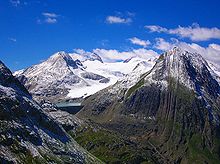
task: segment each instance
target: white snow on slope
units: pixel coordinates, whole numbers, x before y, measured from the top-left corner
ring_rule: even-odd
[[[211,69],[209,70],[214,78],[218,81],[219,85],[220,83],[220,66],[210,61],[207,61],[209,66]]]
[[[136,56],[128,59],[123,62],[119,62],[109,63],[103,62],[100,56],[94,53],[90,52],[86,52],[82,50],[77,50],[76,53],[71,53],[59,52],[53,55],[47,60],[37,65],[35,65],[25,70],[23,70],[13,73],[17,76],[24,75],[27,79],[25,83],[31,93],[34,94],[46,97],[53,95],[58,96],[62,95],[61,98],[66,95],[66,98],[84,98],[93,94],[109,86],[114,84],[118,81],[121,81],[120,88],[129,88],[135,84],[140,78],[140,75],[149,71],[154,65],[158,56],[154,56],[150,55],[144,59]],[[175,49],[167,52],[168,56],[166,67],[172,68],[169,72],[173,77],[177,77],[182,82],[193,88],[193,84],[191,83],[190,79],[186,79],[185,73],[181,67],[183,66],[183,62],[179,62],[182,53],[191,58],[189,54],[184,52],[184,54],[181,50]],[[211,73],[220,84],[220,67],[208,61],[210,67],[209,69]],[[207,62],[202,60],[199,55],[195,53],[191,61],[200,71],[201,67],[201,64]],[[165,74],[161,74],[161,78],[169,75]],[[180,70],[178,74],[176,74],[176,70]],[[176,57],[174,58],[174,53]]]
[[[68,95],[68,97],[74,98],[81,97],[86,97],[95,93],[109,86],[114,84],[118,81],[126,80],[130,80],[130,83],[125,83],[131,85],[136,82],[136,81],[141,74],[151,69],[153,65],[155,62],[153,59],[148,61],[144,59],[138,58],[132,58],[129,62],[125,63],[124,62],[110,63],[102,63],[98,61],[86,61],[82,64],[85,66],[85,70],[87,70],[90,72],[101,75],[111,80],[107,83],[103,83],[101,84],[97,82],[90,80],[91,81],[87,80],[89,84],[89,86],[73,87],[70,91]]]
[[[49,59],[37,65],[35,65],[25,70],[18,71],[13,74],[18,77],[22,75],[26,77],[25,85],[28,87],[30,92],[37,95],[46,96],[53,94],[63,94],[64,90],[68,90],[67,98],[75,98],[86,97],[95,93],[102,89],[114,84],[118,81],[124,80],[129,80],[135,84],[137,78],[143,73],[148,70],[154,65],[156,56],[154,59],[151,55],[149,59],[145,59],[134,57],[123,62],[108,63],[104,63],[101,58],[97,54],[85,52],[81,52],[78,54],[74,53],[70,54],[63,52],[58,52],[50,57]],[[55,89],[59,89],[58,92],[54,92]],[[131,75],[128,79],[127,75]]]
[[[220,77],[220,66],[210,61],[207,61],[212,70]]]

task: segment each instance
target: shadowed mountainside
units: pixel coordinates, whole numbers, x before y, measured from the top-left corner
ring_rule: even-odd
[[[220,87],[211,69],[205,60],[198,54],[185,51],[178,48],[175,48],[161,55],[152,69],[141,76],[138,82],[129,88],[123,87],[126,84],[119,82],[112,86],[103,90],[88,98],[84,102],[84,108],[76,115],[80,118],[91,120],[101,125],[106,128],[117,132],[128,137],[132,140],[143,145],[145,144],[147,148],[157,150],[153,155],[158,162],[163,163],[189,163],[193,162],[200,163],[219,163],[220,137],[219,117],[220,111]]]

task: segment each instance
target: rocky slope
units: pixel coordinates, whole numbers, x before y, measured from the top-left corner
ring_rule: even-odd
[[[16,78],[14,78],[12,74],[8,68],[0,61],[0,163],[101,163],[101,162],[77,144],[64,130],[61,126],[45,113],[40,105],[34,101],[33,101],[31,96],[25,88]]]
[[[145,63],[146,69],[150,69],[154,63],[154,59],[147,60],[136,58],[131,58],[128,62],[108,63],[103,63],[102,59],[97,55],[93,53],[77,54],[78,53],[71,54],[63,52],[58,52],[50,57],[49,59],[39,64],[23,70],[15,72],[14,74],[26,87],[35,98],[43,98],[55,102],[66,99],[73,98],[83,98],[93,94],[100,90],[109,86],[117,82],[121,78],[125,75],[131,72],[138,64]]]
[[[140,144],[145,145],[147,150],[152,150],[152,158],[160,163],[219,163],[220,159],[219,153],[220,147],[220,129],[219,125],[220,103],[220,88],[217,74],[215,74],[201,55],[185,51],[178,48],[174,48],[160,56],[153,68],[149,71],[142,74],[138,79],[136,83],[130,83],[130,77],[87,98],[84,102],[84,108],[77,116],[81,118],[91,120],[101,125],[106,128],[119,132],[123,135],[130,137],[130,139]]]

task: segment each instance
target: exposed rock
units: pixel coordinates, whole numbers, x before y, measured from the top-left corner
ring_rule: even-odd
[[[17,79],[13,77],[12,73],[5,66],[1,61],[0,64],[0,163],[70,163],[99,163],[101,162],[77,144],[53,118],[49,116],[43,111],[42,107],[31,98],[31,96],[25,88]],[[49,105],[45,105],[44,108],[53,108]]]
[[[84,98],[89,96],[95,93],[104,88],[116,83],[120,79],[135,68],[138,63],[142,63],[145,61],[145,66],[144,70],[150,69],[154,62],[150,62],[143,59],[135,58],[131,59],[128,63],[104,63],[101,59],[97,54],[81,51],[77,53],[72,53],[59,52],[53,55],[45,61],[39,64],[30,67],[24,70],[16,71],[14,74],[21,83],[25,85],[25,86],[35,99],[42,99],[49,100],[55,103],[60,100],[66,100],[78,98]],[[138,74],[138,71],[135,72]]]
[[[106,78],[103,76],[99,75],[89,72],[84,72],[86,73],[81,73],[81,75],[83,78],[95,80],[100,80]]]
[[[148,148],[155,152],[154,155],[158,163],[179,163],[184,162],[189,163],[197,161],[203,163],[217,163],[220,161],[219,152],[220,146],[219,142],[220,130],[219,126],[220,96],[220,86],[207,62],[203,59],[201,55],[184,51],[178,48],[176,48],[161,55],[152,69],[139,77],[136,83],[131,83],[127,79],[101,91],[85,100],[84,107],[77,116],[81,118],[88,119],[105,126],[109,129],[116,131],[131,138],[134,138],[136,142],[148,145]]]

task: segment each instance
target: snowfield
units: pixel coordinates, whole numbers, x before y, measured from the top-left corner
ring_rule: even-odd
[[[126,76],[128,75],[132,75],[134,81],[133,81],[135,84],[138,75],[139,76],[143,73],[151,69],[153,66],[155,62],[152,58],[152,60],[146,60],[139,58],[132,58],[129,62],[125,63],[126,62],[108,63],[102,63],[98,61],[86,61],[82,64],[86,67],[86,70],[90,71],[90,72],[104,76],[109,79],[109,83],[100,83],[96,81],[92,80],[87,80],[87,81],[89,85],[87,86],[83,86],[79,87],[73,86],[69,92],[68,97],[75,98],[82,97],[84,98],[93,94],[116,83],[117,81],[121,81],[127,78]],[[137,70],[139,71],[134,71],[138,67],[143,63],[146,65],[142,65],[142,69]],[[132,74],[133,70],[135,73],[133,73]]]
[[[123,88],[128,88],[134,85],[138,80],[142,74],[148,72],[155,64],[158,56],[149,55],[149,58],[132,57],[124,61],[111,63],[103,62],[100,56],[94,53],[74,53],[58,52],[53,55],[47,60],[37,65],[32,66],[27,69],[18,71],[13,74],[15,75],[28,89],[34,96],[50,98],[50,100],[65,99],[84,98],[93,94],[116,83],[118,81],[122,81],[121,86]],[[182,56],[176,54],[185,54],[186,57],[191,57],[187,54],[178,49],[174,49],[167,52],[169,54],[169,61],[166,61],[172,65],[168,67],[172,68],[170,73],[174,77],[176,77],[175,70],[177,69],[181,70],[178,75],[178,79],[192,88],[195,88],[189,79],[185,79],[185,72],[182,72],[183,69],[179,69],[184,63],[176,62],[181,59],[178,59],[172,55]],[[213,63],[207,61],[209,70],[215,79],[220,83],[220,67]],[[194,54],[192,61],[199,68],[206,63],[198,54]],[[164,74],[160,76],[167,76],[167,75]],[[179,65],[175,64],[179,63]]]
[[[135,84],[135,79],[143,73],[151,69],[155,63],[156,59],[156,55],[155,57],[150,56],[149,59],[143,59],[138,57],[134,57],[121,62],[109,63],[104,63],[98,55],[93,53],[79,54],[74,53],[70,54],[63,52],[58,52],[50,57],[49,59],[37,65],[35,65],[27,69],[18,71],[13,74],[28,88],[28,90],[34,95],[46,97],[53,96],[59,97],[63,99],[68,98],[84,98],[93,94],[109,86],[114,84],[118,81],[126,79],[128,75],[132,75]]]

